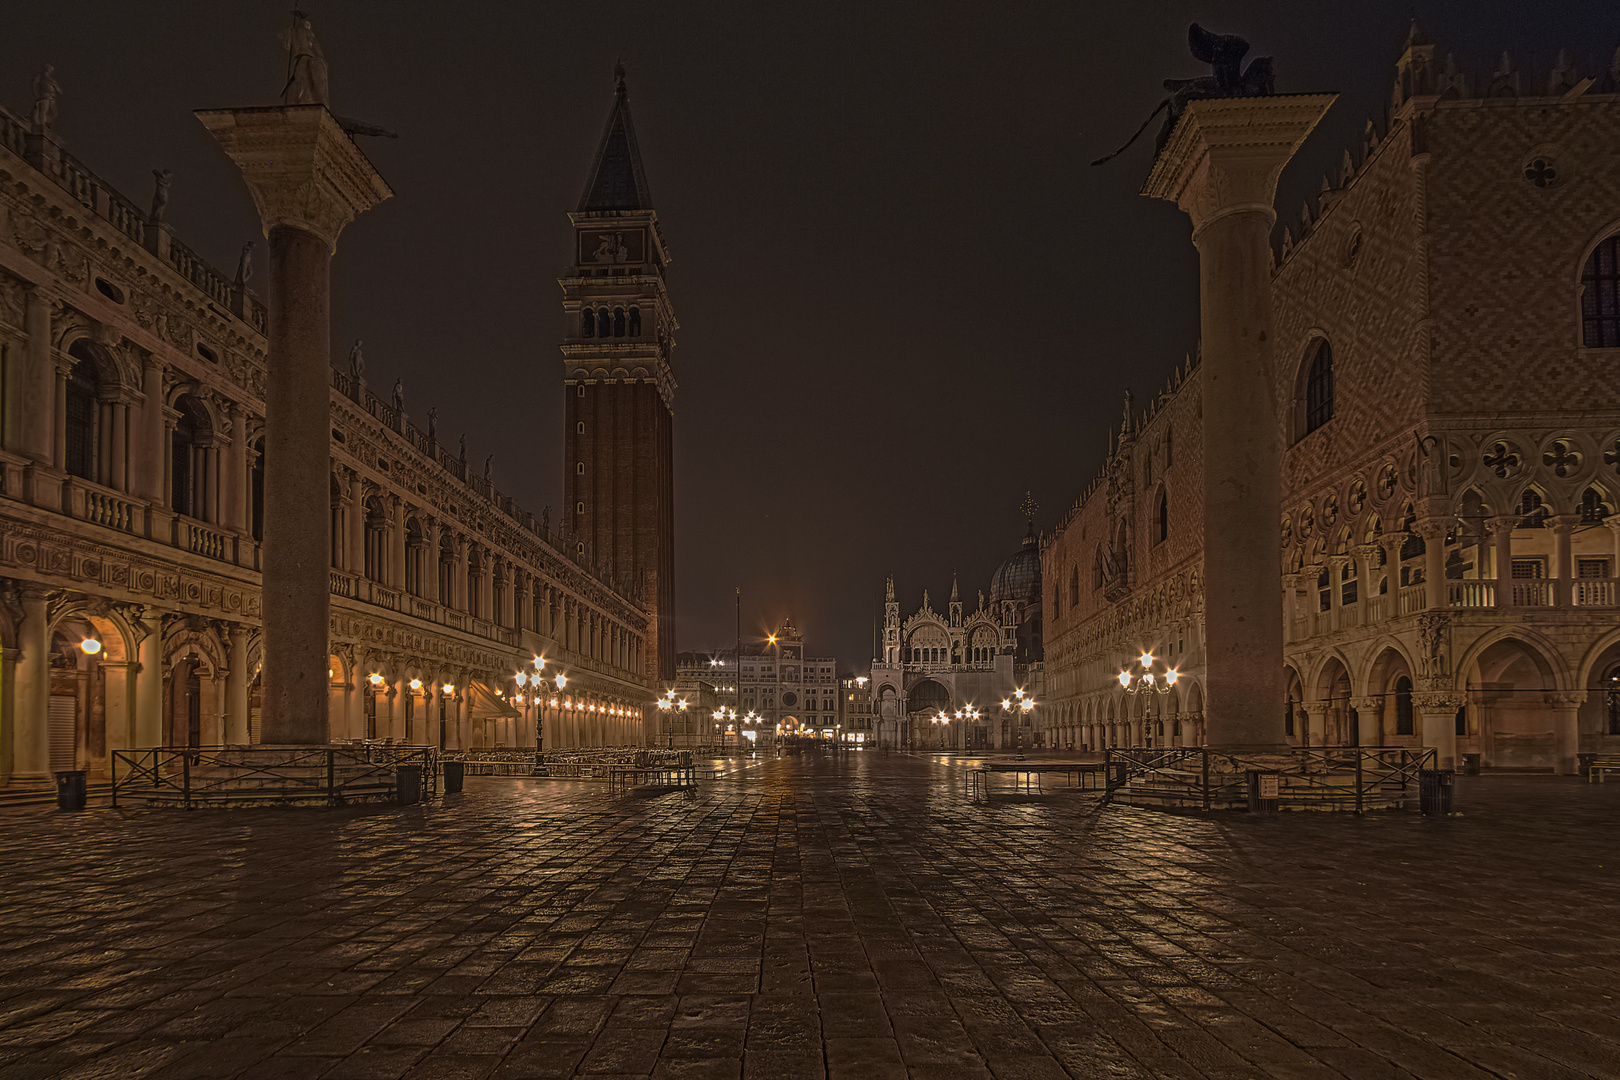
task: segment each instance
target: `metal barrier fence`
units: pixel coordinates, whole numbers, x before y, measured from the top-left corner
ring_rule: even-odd
[[[544,775],[594,779],[608,779],[610,770],[616,767],[663,768],[692,767],[694,753],[690,750],[651,749],[640,747],[611,747],[539,752],[523,748],[496,748],[442,751],[442,760],[462,762],[468,775],[530,776]]]
[[[1433,771],[1438,756],[1433,748],[1305,748],[1259,754],[1228,753],[1204,747],[1112,748],[1105,751],[1106,803],[1123,791],[1134,801],[1153,801],[1205,809],[1250,801],[1250,774],[1275,778],[1275,790],[1262,797],[1282,808],[1363,810],[1373,807],[1403,806],[1407,798],[1418,793],[1421,773]]]
[[[430,747],[372,744],[346,747],[275,748],[237,747],[164,747],[110,753],[111,804],[117,808],[120,796],[145,802],[176,803],[186,807],[264,802],[345,804],[394,800],[397,789],[397,770],[402,766],[421,767],[421,790],[425,796],[437,789],[437,752]]]

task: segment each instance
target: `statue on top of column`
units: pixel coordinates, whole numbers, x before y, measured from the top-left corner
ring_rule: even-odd
[[[58,100],[61,88],[54,76],[54,65],[46,64],[34,78],[32,84],[34,99],[32,114],[32,122],[36,131],[48,128],[55,123],[58,115]]]
[[[1156,152],[1162,150],[1177,122],[1190,102],[1207,98],[1249,96],[1268,96],[1274,94],[1274,74],[1272,57],[1257,57],[1244,69],[1241,62],[1251,46],[1240,36],[1211,33],[1195,22],[1190,25],[1188,33],[1189,48],[1194,58],[1211,65],[1212,75],[1188,79],[1165,79],[1162,85],[1169,93],[1129,139],[1116,151],[1092,162],[1094,166],[1106,163],[1132,145],[1160,111],[1169,111],[1157,137]]]
[[[284,38],[287,50],[287,77],[282,94],[284,104],[293,105],[317,104],[329,105],[327,66],[307,14],[294,9],[291,24]]]
[[[392,407],[399,412],[403,412],[404,404],[404,399],[402,378],[396,378],[392,393]]]
[[[350,373],[356,384],[362,383],[364,379],[365,364],[362,350],[363,340],[357,338],[352,347],[349,356]]]

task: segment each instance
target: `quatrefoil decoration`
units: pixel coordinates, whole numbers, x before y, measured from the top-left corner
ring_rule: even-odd
[[[1522,467],[1522,457],[1513,445],[1505,441],[1499,441],[1494,443],[1484,457],[1482,462],[1498,477],[1503,479],[1516,475]]]
[[[1322,506],[1322,522],[1325,527],[1330,527],[1336,522],[1338,510],[1338,501],[1336,495],[1330,494],[1324,498]]]
[[[1556,167],[1548,158],[1538,157],[1528,163],[1524,169],[1524,177],[1538,188],[1546,188],[1555,184],[1558,178],[1558,173]]]
[[[1293,533],[1293,528],[1291,518],[1287,516],[1283,516],[1281,523],[1281,534],[1282,546],[1286,548],[1292,543]]]
[[[1616,439],[1613,445],[1608,449],[1604,451],[1603,458],[1604,464],[1613,467],[1617,473],[1620,473],[1620,439]]]
[[[1348,495],[1348,509],[1352,516],[1359,515],[1365,505],[1367,497],[1367,488],[1365,482],[1359,479],[1351,484]]]
[[[1300,512],[1298,532],[1301,540],[1308,539],[1314,532],[1314,513],[1308,505]]]
[[[1578,472],[1583,460],[1582,454],[1567,441],[1560,439],[1552,443],[1544,452],[1542,456],[1543,464],[1560,477],[1568,477]]]
[[[1398,479],[1396,468],[1393,464],[1385,464],[1381,470],[1377,479],[1377,493],[1381,500],[1388,500],[1396,491]]]

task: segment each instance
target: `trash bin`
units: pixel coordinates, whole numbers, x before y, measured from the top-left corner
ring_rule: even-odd
[[[87,773],[83,769],[55,772],[57,784],[58,806],[60,810],[82,810],[86,807],[87,791],[86,779]]]
[[[1419,770],[1420,811],[1426,815],[1446,815],[1452,813],[1454,776],[1454,771],[1447,769],[1426,770]]]
[[[396,802],[400,805],[409,805],[419,803],[421,796],[422,765],[401,765],[396,767]]]
[[[1476,776],[1480,775],[1482,755],[1479,753],[1467,753],[1462,755],[1463,765],[1463,775]]]
[[[464,771],[464,761],[447,760],[442,763],[442,771],[444,782],[444,794],[459,794],[463,791]]]
[[[1274,771],[1258,770],[1246,770],[1248,798],[1248,809],[1252,812],[1274,812],[1278,810],[1280,802],[1280,774]]]

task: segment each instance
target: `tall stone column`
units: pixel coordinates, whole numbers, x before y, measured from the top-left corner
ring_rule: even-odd
[[[1574,571],[1572,549],[1572,535],[1580,521],[1579,515],[1560,515],[1549,518],[1547,524],[1554,536],[1556,576],[1552,601],[1555,607],[1569,607],[1573,602],[1573,589]]]
[[[221,483],[223,511],[219,524],[227,530],[244,536],[248,531],[247,510],[249,479],[247,464],[247,413],[239,403],[232,401],[225,404],[230,424],[230,440],[225,456],[226,462]]]
[[[53,440],[52,422],[55,412],[56,373],[51,351],[52,329],[52,296],[46,289],[35,287],[25,293],[24,328],[28,340],[24,353],[22,393],[16,403],[17,430],[21,431],[19,450],[38,465],[48,465],[52,462]]]
[[[1449,529],[1449,520],[1429,519],[1420,523],[1416,529],[1425,542],[1424,562],[1425,580],[1425,608],[1431,612],[1449,609],[1449,600],[1445,574],[1445,542]]]
[[[330,260],[341,229],[357,215],[393,193],[324,105],[311,103],[203,111],[196,114],[243,173],[269,240],[269,339],[265,409],[266,472],[264,498],[266,522],[263,561],[264,662],[262,731],[264,743],[305,745],[329,742],[329,515],[321,511],[329,500],[330,424]]]
[[[1350,699],[1350,707],[1355,710],[1356,718],[1355,740],[1357,746],[1365,748],[1375,748],[1381,745],[1382,739],[1384,700],[1383,696],[1364,696]]]
[[[147,356],[143,361],[143,400],[139,419],[140,429],[133,481],[134,493],[156,504],[161,504],[165,494],[164,483],[166,454],[163,391],[163,366],[156,360]]]
[[[134,747],[140,749],[162,746],[164,739],[163,723],[162,614],[154,607],[143,608],[139,621],[142,634],[137,649],[139,670],[136,679]]]
[[[1498,610],[1506,611],[1512,607],[1512,581],[1511,577],[1512,535],[1519,519],[1498,517],[1488,520],[1487,527],[1493,541],[1493,575],[1495,579],[1495,605]]]
[[[1287,746],[1282,731],[1284,696],[1280,544],[1280,417],[1273,368],[1272,255],[1270,242],[1276,182],[1280,172],[1334,100],[1333,94],[1213,98],[1189,103],[1156,160],[1143,194],[1177,203],[1191,218],[1200,261],[1205,531],[1213,540],[1205,549],[1206,712],[1208,745],[1221,749],[1281,750]]]
[[[13,693],[13,780],[23,784],[45,784],[50,778],[48,704],[50,692],[50,671],[47,596],[44,590],[26,586],[21,591],[23,618],[18,629],[18,649],[14,671],[15,687]]]

